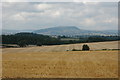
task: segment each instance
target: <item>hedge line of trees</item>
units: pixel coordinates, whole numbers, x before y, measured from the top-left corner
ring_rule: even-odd
[[[80,39],[76,41],[77,40],[74,40],[62,41],[60,37],[58,38],[51,37],[46,35],[42,35],[33,33],[16,33],[18,34],[10,35],[2,35],[2,43],[5,44],[17,44],[21,47],[24,47],[28,45],[35,45],[39,46],[44,45],[53,45],[68,44],[79,43],[94,42],[109,41],[111,41],[120,40],[120,38],[117,36],[98,36],[84,37],[80,37]]]
[[[82,36],[78,39],[80,40],[73,40],[63,41],[61,42],[65,44],[76,43],[85,43],[94,42],[98,42],[111,41],[115,41],[120,40],[120,37],[116,36],[90,36],[88,37]],[[60,38],[60,37],[59,36],[59,38]]]
[[[18,33],[14,35],[2,35],[2,43],[5,44],[17,44],[22,46],[20,47],[27,45],[25,46],[30,45],[39,45],[37,46],[44,45],[56,45],[60,44],[60,40],[56,38],[51,37],[46,35],[42,35],[33,33]]]

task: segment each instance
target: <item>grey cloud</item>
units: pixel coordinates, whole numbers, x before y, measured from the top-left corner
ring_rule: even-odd
[[[72,2],[66,3],[37,3],[31,2],[32,3],[23,2],[25,3],[20,2],[22,3],[4,3],[3,6],[3,28],[8,29],[34,29],[32,30],[58,26],[77,26],[82,29],[97,30],[101,29],[100,28],[104,30],[105,29],[117,29],[117,21],[118,15],[117,11],[118,5],[117,1],[116,3],[110,2],[112,3],[107,2],[101,3],[80,3],[70,3]]]

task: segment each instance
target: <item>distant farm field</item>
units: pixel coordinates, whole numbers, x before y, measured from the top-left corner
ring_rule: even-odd
[[[91,43],[87,43],[93,51],[65,51],[74,47],[74,48],[79,49],[81,49],[83,44],[77,44],[63,45],[49,46],[35,47],[17,48],[4,48],[2,52],[3,52],[2,57],[3,58],[2,61],[3,65],[2,66],[2,77],[5,78],[117,78],[118,76],[118,50],[112,50],[104,51],[100,49],[118,49],[118,41],[110,41],[112,42],[107,42]]]
[[[3,49],[3,53],[19,53],[28,52],[26,53],[31,52],[63,52],[69,50],[76,49],[81,50],[83,45],[84,44],[88,44],[90,48],[90,50],[95,50],[110,49],[118,49],[118,44],[120,41],[119,42],[117,41],[109,41],[107,42],[101,42],[87,43],[74,44],[62,45],[56,45],[48,46],[44,46],[36,47],[38,46],[33,47],[19,48],[7,48]]]

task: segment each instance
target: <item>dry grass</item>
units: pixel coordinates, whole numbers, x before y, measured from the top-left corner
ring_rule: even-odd
[[[44,52],[26,53],[9,53],[3,54],[3,78],[19,78],[17,77],[26,78],[117,78],[118,76],[118,55],[118,51],[80,51],[74,52],[70,51],[72,52]]]
[[[73,48],[77,49],[81,49],[83,44],[71,44],[69,45],[63,45],[49,46],[35,47],[17,48],[6,48],[2,50],[3,54],[2,56],[3,58],[3,67],[2,65],[3,70],[2,77],[5,78],[117,78],[118,76],[118,51],[76,51],[68,51],[68,52],[65,50],[72,50]],[[86,43],[90,46],[91,50],[104,49],[118,49],[118,41],[110,41],[112,42],[108,42],[90,43]]]
[[[59,52],[63,51],[63,52],[68,50],[72,50],[73,48],[76,49],[81,50],[83,45],[84,44],[88,44],[91,50],[95,50],[108,49],[118,49],[118,41],[110,41],[108,42],[102,42],[88,43],[73,44],[65,45],[61,45],[47,46],[37,47],[33,47],[19,48],[7,48],[3,49],[3,53],[22,53],[37,52]]]

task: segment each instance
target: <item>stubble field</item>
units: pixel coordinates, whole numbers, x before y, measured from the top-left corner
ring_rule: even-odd
[[[82,49],[81,48],[83,44],[78,44],[64,45],[48,46],[36,47],[18,48],[7,48],[3,49],[2,54],[2,77],[5,78],[117,78],[118,76],[118,50],[113,50],[103,51],[98,49],[118,49],[118,41],[112,41],[110,42],[91,43],[86,43],[90,46],[91,50],[99,50],[97,51],[65,51],[73,48],[80,49]]]

